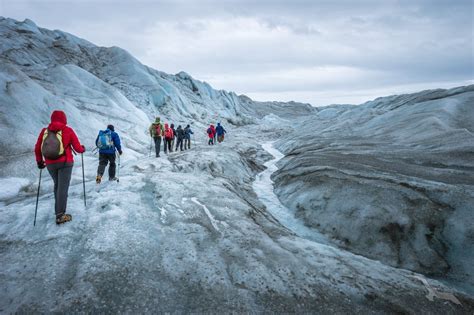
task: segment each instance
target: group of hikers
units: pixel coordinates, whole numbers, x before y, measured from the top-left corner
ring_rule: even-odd
[[[66,114],[62,111],[56,110],[51,114],[51,121],[48,127],[42,129],[38,137],[35,147],[35,153],[37,165],[40,170],[46,168],[53,180],[54,186],[56,224],[61,224],[72,220],[72,216],[66,213],[68,193],[74,161],[73,154],[86,152],[85,146],[81,144],[74,130],[68,126]],[[109,163],[109,181],[118,181],[116,174],[116,160],[118,152],[119,164],[122,151],[120,138],[113,125],[109,124],[105,130],[100,130],[96,139],[95,144],[99,154],[99,162],[96,179],[96,183],[100,184],[106,168]],[[182,151],[184,142],[184,150],[191,148],[191,134],[194,134],[189,124],[183,129],[180,124],[176,130],[173,124],[161,124],[160,117],[156,118],[149,128],[150,135],[155,144],[156,157],[160,156],[161,141],[163,137],[164,153],[173,152],[173,148]],[[207,131],[209,139],[208,144],[213,146],[217,140],[220,144],[224,139],[225,130],[219,122],[216,128],[211,124]],[[37,198],[36,209],[38,205],[39,185]],[[41,182],[41,171],[40,173],[40,184]]]
[[[216,128],[212,123],[210,126],[207,130],[208,138],[209,136],[208,145],[213,145],[216,143],[216,139],[217,137],[217,141],[220,143],[224,141],[224,136],[227,131],[222,127],[220,123],[218,123]]]
[[[153,122],[149,128],[149,132],[155,145],[155,151],[156,157],[160,157],[160,152],[161,144],[163,141],[165,154],[173,152],[173,147],[176,152],[179,148],[183,152],[183,141],[184,143],[184,150],[191,149],[191,134],[194,134],[189,124],[183,129],[180,124],[175,130],[174,124],[162,123],[160,117],[156,117],[155,122]],[[216,141],[220,143],[224,140],[224,136],[227,131],[222,127],[220,123],[218,123],[216,128],[212,123],[207,130],[208,138],[208,145],[214,145]],[[150,153],[151,151],[151,144],[150,146]],[[176,141],[176,146],[174,145]]]
[[[153,140],[155,145],[155,149],[156,157],[160,157],[160,151],[162,139],[164,144],[164,150],[165,154],[173,152],[173,147],[176,152],[179,148],[183,152],[183,141],[184,143],[184,150],[191,148],[191,134],[194,134],[191,129],[189,123],[184,129],[179,124],[176,130],[174,124],[170,124],[166,123],[163,125],[160,120],[160,117],[156,117],[155,122],[153,122],[149,128],[150,135]],[[176,146],[173,145],[176,143]],[[150,150],[151,152],[151,145]]]

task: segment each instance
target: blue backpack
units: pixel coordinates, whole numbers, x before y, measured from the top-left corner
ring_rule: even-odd
[[[112,132],[108,129],[104,131],[99,131],[97,146],[100,150],[109,150],[114,149],[114,144],[112,138]]]

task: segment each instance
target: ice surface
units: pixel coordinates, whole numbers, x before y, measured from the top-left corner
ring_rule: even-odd
[[[71,34],[39,28],[32,23],[0,18],[0,83],[5,89],[0,95],[1,126],[0,133],[0,187],[3,191],[0,210],[0,313],[368,313],[474,313],[474,299],[448,285],[418,274],[298,236],[305,228],[301,223],[305,219],[280,192],[279,198],[292,211],[290,216],[275,197],[270,176],[276,169],[276,160],[260,145],[280,138],[286,154],[294,144],[305,145],[306,128],[314,128],[330,149],[342,152],[348,147],[342,140],[333,141],[323,137],[330,135],[340,139],[389,109],[380,108],[385,102],[380,100],[359,109],[348,106],[334,106],[319,112],[307,104],[268,102],[256,102],[231,92],[218,91],[182,72],[173,76],[145,67],[123,49],[98,47]],[[39,130],[47,124],[52,109],[65,109],[70,124],[87,147],[83,164],[77,156],[69,192],[68,209],[74,220],[58,227],[54,220],[52,182],[47,173],[42,179],[36,227],[32,226],[38,176],[32,150]],[[163,120],[183,124],[192,123],[194,134],[191,151],[173,153],[157,159],[150,156],[148,125],[158,114]],[[94,183],[99,158],[91,150],[98,130],[113,122],[123,141],[124,153],[121,158],[120,182]],[[469,109],[460,98],[460,111],[440,106],[440,120],[427,120],[420,126],[448,126],[452,136],[469,134]],[[463,247],[469,240],[469,220],[463,225],[458,223],[469,214],[470,208],[464,204],[451,215],[445,217],[445,233],[459,237],[455,242]],[[206,145],[206,124],[221,120],[228,132],[224,143],[213,146]],[[338,166],[309,160],[293,170],[304,181],[306,172],[333,172]],[[290,184],[288,190],[297,188],[305,201],[316,195],[329,202],[335,192],[327,187],[311,190]],[[281,159],[274,177],[277,192],[283,188],[282,173],[289,171],[287,161],[299,153]],[[447,168],[442,181],[469,181],[462,174],[470,168]],[[397,210],[395,198],[385,210],[400,224],[407,224],[412,217]],[[357,236],[360,226],[356,217],[340,218],[334,215],[334,220]],[[397,175],[367,166],[365,175],[384,173],[384,181],[398,179],[405,165],[397,164]],[[396,131],[397,117],[387,114],[387,119],[375,124],[367,134],[376,133],[381,125]],[[444,190],[448,203],[452,187],[424,177],[422,186]],[[442,151],[436,160],[463,167],[462,159],[443,158]],[[82,166],[85,170],[87,207],[83,203]],[[357,145],[359,152],[371,152],[373,147],[364,142]],[[346,169],[342,179],[354,176],[360,170]],[[371,217],[371,208],[363,210],[366,218]],[[463,148],[463,143],[452,143],[452,148]],[[424,115],[421,105],[413,114]],[[426,140],[413,144],[423,149]],[[466,196],[460,187],[456,192],[461,197]],[[367,191],[356,185],[355,193]],[[347,200],[355,201],[354,194],[348,194]],[[278,154],[268,144],[269,153]],[[458,92],[456,99],[467,96]],[[416,235],[423,240],[423,230]],[[459,259],[461,267],[468,260]],[[392,97],[396,104],[404,101]],[[403,182],[412,186],[415,180]]]
[[[1,186],[0,195],[0,201],[5,201],[14,197],[18,196],[22,190],[24,190],[30,183],[30,181],[24,178],[17,178],[13,177],[11,178],[0,178],[0,188]]]
[[[474,85],[450,90],[423,91],[419,93],[381,98],[357,107],[332,106],[302,120],[302,127],[284,137],[276,145],[288,155],[279,163],[281,169],[275,174],[276,192],[283,204],[296,213],[309,226],[344,243],[344,247],[356,253],[382,261],[388,264],[452,280],[459,286],[473,293],[474,286],[474,255],[473,227],[474,223],[474,129]]]

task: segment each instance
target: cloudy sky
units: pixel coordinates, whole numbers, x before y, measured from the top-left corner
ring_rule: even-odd
[[[209,82],[214,88],[229,90],[260,100],[304,101],[317,106],[335,103],[360,103],[378,96],[416,91],[427,88],[450,87],[474,83],[473,2],[469,0],[381,0],[234,1],[218,0],[214,1],[88,0],[0,0],[0,15],[21,20],[29,18],[42,27],[67,31],[101,46],[119,46],[129,51],[143,63],[168,73],[187,72],[197,79]]]

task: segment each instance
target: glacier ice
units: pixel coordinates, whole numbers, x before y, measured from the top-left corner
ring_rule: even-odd
[[[270,102],[255,102],[245,96],[217,90],[183,72],[171,75],[144,66],[127,52],[117,47],[100,47],[67,33],[44,29],[27,20],[23,22],[0,18],[0,110],[0,161],[0,313],[176,313],[264,313],[473,313],[474,298],[456,285],[403,268],[394,267],[391,262],[343,243],[342,234],[362,239],[370,230],[359,224],[374,215],[381,221],[394,218],[399,225],[412,223],[413,217],[397,208],[394,196],[381,216],[370,206],[352,217],[344,211],[324,215],[311,197],[333,204],[337,210],[340,204],[356,205],[374,195],[386,196],[379,190],[394,182],[405,183],[395,191],[419,198],[424,210],[429,210],[417,189],[430,193],[426,197],[456,209],[443,215],[445,227],[441,236],[435,228],[434,237],[451,236],[452,247],[468,246],[470,227],[468,196],[471,191],[469,155],[463,151],[470,145],[472,104],[469,88],[379,99],[360,107],[344,106],[316,109],[307,104]],[[68,210],[73,216],[73,222],[56,227],[53,212],[52,182],[47,175],[42,181],[36,228],[32,225],[38,171],[31,150],[40,128],[46,125],[53,109],[65,109],[70,123],[88,149],[84,157],[88,208],[83,206],[81,162],[77,158],[70,189]],[[124,150],[121,163],[120,181],[96,185],[94,180],[98,159],[91,150],[98,130],[112,122],[122,138]],[[195,134],[191,150],[169,154],[158,159],[149,156],[148,124],[156,116],[176,124],[191,123]],[[205,125],[222,120],[228,132],[223,145],[206,146]],[[443,258],[459,270],[468,270],[469,255],[454,251],[452,255],[459,258],[457,268],[448,256]],[[270,146],[260,146],[276,140],[276,145],[286,156],[275,164]],[[341,199],[335,198],[344,186],[339,180],[354,186]],[[291,211],[281,218],[273,212],[272,204]],[[390,253],[389,244],[380,242],[373,252]],[[322,233],[328,244],[312,241],[311,237]],[[421,100],[412,107],[404,106],[408,98]],[[417,169],[413,165],[420,166],[419,179],[406,172]],[[416,234],[415,250],[423,242],[423,234]],[[369,163],[377,151],[383,152],[374,165]],[[375,176],[374,184],[360,177]],[[324,181],[308,174],[324,174]],[[325,226],[314,228],[316,220]],[[413,255],[407,250],[405,261]],[[273,193],[272,180],[279,200]],[[262,181],[254,180],[260,173]]]

